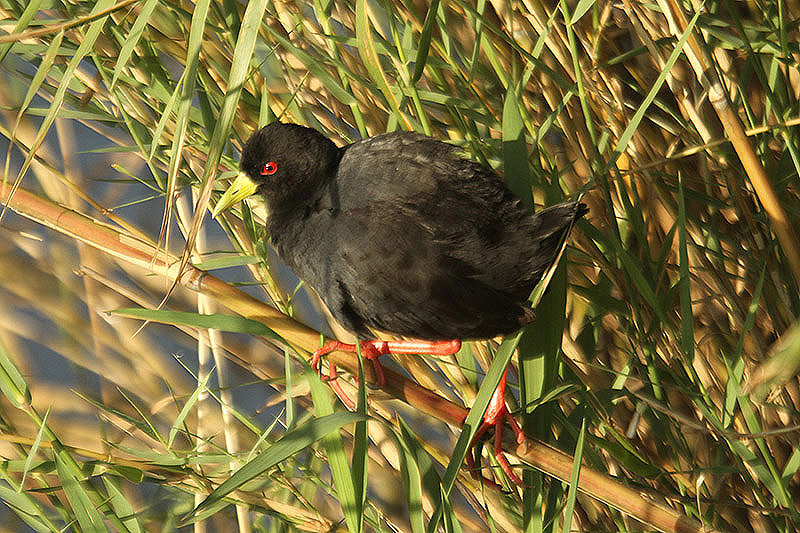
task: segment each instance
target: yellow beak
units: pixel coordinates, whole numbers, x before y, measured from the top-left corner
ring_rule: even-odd
[[[212,212],[212,217],[216,217],[220,213],[255,193],[257,189],[257,185],[245,172],[240,172],[216,204]]]

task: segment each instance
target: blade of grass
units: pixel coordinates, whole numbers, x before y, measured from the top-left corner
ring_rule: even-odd
[[[27,4],[23,12],[17,20],[11,33],[13,34],[17,34],[24,30],[30,24],[40,7],[42,0],[30,0]],[[0,62],[1,64],[15,43],[14,42],[10,42],[0,45]]]
[[[574,25],[596,4],[596,0],[579,0],[573,11],[570,15],[568,20],[564,20],[566,25]]]
[[[295,46],[276,31],[269,26],[265,28],[271,33],[273,38],[285,49],[298,58],[309,71],[325,86],[327,91],[339,101],[344,104],[350,106],[357,105],[359,101],[354,98],[352,93],[346,90],[323,68],[318,59],[301,49]]]
[[[440,2],[439,0],[432,0],[429,6],[423,25],[422,31],[419,40],[415,62],[415,69],[412,78],[412,84],[416,84],[420,79],[424,71],[425,65],[427,61],[429,52],[432,34],[435,24]]]
[[[1,222],[7,206],[33,161],[36,152],[42,144],[62,105],[75,71],[83,59],[92,49],[110,15],[105,15],[91,23],[82,42],[70,60],[65,69],[56,92],[52,100],[49,110],[37,132],[36,136],[17,176],[7,201],[0,213]],[[99,0],[91,11],[90,15],[102,12],[114,3],[110,0]]]
[[[441,486],[442,492],[440,500],[442,504],[442,514],[443,528],[446,533],[461,533],[462,529],[452,505],[449,500],[449,497],[444,495],[444,488]]]
[[[215,257],[198,262],[192,264],[196,267],[201,270],[209,271],[227,268],[242,266],[257,264],[260,262],[260,258],[253,255],[234,255],[232,254],[228,256]]]
[[[796,321],[788,330],[782,334],[780,339],[770,351],[767,360],[761,363],[745,387],[745,391],[750,394],[754,401],[761,403],[771,390],[794,378],[800,365],[800,321]]]
[[[369,439],[368,434],[368,426],[366,384],[364,364],[360,342],[356,341],[356,346],[358,361],[358,370],[360,378],[358,382],[358,395],[356,412],[364,417],[363,421],[356,422],[353,437],[352,468],[351,466],[356,506],[354,510],[360,517],[357,530],[360,533],[364,527],[364,513],[367,490],[367,468]]]
[[[681,321],[682,343],[686,360],[691,364],[695,357],[694,344],[694,319],[692,311],[691,289],[687,245],[688,235],[686,225],[686,214],[684,190],[682,173],[678,173],[679,198],[678,209],[679,266],[680,279]]]
[[[86,489],[81,483],[77,466],[67,450],[56,441],[53,444],[55,464],[63,490],[82,531],[102,533],[107,531],[102,515],[97,511],[93,502]]]
[[[248,3],[244,13],[232,60],[223,103],[215,122],[208,149],[208,154],[192,222],[186,237],[186,245],[180,262],[179,271],[183,271],[189,261],[194,248],[194,244],[203,221],[206,208],[208,207],[221,156],[229,136],[244,82],[249,72],[256,40],[266,6],[267,0],[255,0]],[[177,278],[171,287],[170,292],[176,288],[179,281]]]
[[[525,127],[519,103],[520,96],[517,87],[508,86],[503,104],[502,128],[503,142],[503,150],[504,180],[509,188],[529,209],[533,210],[533,197],[531,187],[531,174],[528,162],[528,149],[525,139]]]
[[[294,428],[296,421],[295,405],[293,392],[294,384],[294,376],[293,378],[294,370],[291,361],[290,350],[287,346],[284,350],[284,371],[286,387],[285,394],[285,406],[286,428],[290,430]]]
[[[463,427],[444,475],[442,483],[443,502],[435,509],[427,528],[428,533],[435,532],[445,508],[445,500],[449,500],[449,496],[476,433],[480,425],[489,402],[503,375],[519,342],[522,333],[521,331],[505,338],[499,347],[489,368],[472,406],[464,422]]]
[[[204,329],[211,329],[262,336],[283,342],[286,342],[281,336],[260,322],[235,315],[213,314],[202,314],[191,312],[146,309],[138,308],[128,308],[108,311],[112,314],[166,324],[189,326]]]
[[[164,106],[160,111],[160,117],[158,122],[153,130],[148,157],[148,162],[152,162],[155,154],[159,146],[161,138],[168,122],[172,116],[174,108],[178,103],[184,88],[185,81],[188,70],[184,70],[168,100]],[[184,112],[186,111],[179,111],[179,115]],[[175,147],[173,142],[173,148]]]
[[[27,455],[23,469],[18,491],[20,492],[25,483],[26,478],[30,470],[33,461],[37,453],[43,437],[45,433],[46,424],[51,411],[49,407],[42,418],[37,435]]]
[[[572,519],[577,498],[579,480],[583,457],[583,449],[585,441],[586,431],[586,418],[584,417],[582,422],[575,449],[572,475],[571,475],[569,487],[563,513],[564,519],[562,530],[565,533],[569,533],[571,530]]]
[[[402,418],[398,417],[400,433],[396,435],[398,439],[402,453],[401,458],[401,471],[406,498],[409,508],[409,519],[411,523],[413,533],[424,533],[425,525],[422,503],[423,490],[432,499],[435,506],[441,505],[441,480],[430,456],[424,449],[418,438]]]
[[[137,512],[134,506],[126,497],[118,485],[117,480],[110,476],[103,476],[102,479],[106,491],[109,495],[109,502],[116,515],[119,516],[129,532],[134,533],[140,533],[144,531],[141,523],[137,516]]]
[[[31,404],[31,394],[27,382],[10,355],[1,339],[0,340],[0,391],[9,401],[15,407],[19,409],[27,409]]]
[[[169,230],[177,184],[177,178],[183,157],[183,149],[185,144],[190,115],[194,97],[201,46],[210,4],[210,0],[199,0],[195,5],[192,13],[191,22],[186,50],[185,68],[170,100],[178,98],[178,109],[176,115],[176,124],[173,136],[167,173],[166,194],[166,203],[158,239],[159,244],[163,243],[166,250],[169,246]],[[155,149],[156,139],[151,141],[151,152]],[[167,116],[162,113],[162,120]],[[171,288],[164,300],[169,296]],[[181,271],[184,266],[181,262]]]
[[[649,91],[629,121],[627,126],[618,139],[617,144],[604,167],[599,174],[607,174],[625,150],[644,117],[647,110],[661,89],[666,78],[683,52],[683,49],[703,10],[699,8],[681,34],[679,39]]]
[[[346,425],[363,420],[362,415],[355,413],[341,412],[315,418],[287,433],[252,460],[244,465],[214,490],[188,515],[184,519],[184,523],[191,520],[202,511],[214,505],[235,490],[277,464],[295,455],[315,442],[332,434],[338,434],[339,429]]]
[[[545,436],[551,424],[552,408],[533,410],[538,401],[554,384],[563,325],[563,301],[561,307],[555,300],[565,300],[566,279],[556,287],[536,305],[538,318],[524,329],[519,342],[519,362],[520,400],[524,408],[522,420],[523,428],[532,435]],[[531,172],[528,160],[528,149],[525,140],[525,124],[520,107],[519,89],[510,85],[505,96],[503,110],[503,151],[505,180],[509,188],[533,211],[533,197],[531,185]],[[542,473],[527,470],[522,473],[525,486],[523,494],[523,522],[527,531],[533,532],[541,529],[542,506],[544,502],[542,491],[544,486]]]
[[[175,438],[181,429],[186,418],[197,403],[200,396],[206,389],[208,381],[213,373],[213,369],[211,369],[197,385],[197,386],[187,400],[171,427],[166,445],[167,449],[171,449]]]
[[[11,155],[12,150],[16,141],[17,133],[18,128],[23,115],[36,94],[38,93],[45,78],[50,72],[62,43],[64,32],[58,32],[48,47],[31,81],[29,82],[28,89],[19,107],[13,128],[12,128],[5,160],[3,179],[5,181],[8,175]]]
[[[321,439],[326,452],[337,496],[347,523],[349,531],[359,532],[363,522],[363,514],[357,514],[356,510],[358,506],[355,485],[350,465],[344,447],[342,435],[339,431],[330,431]],[[311,372],[309,368],[306,373],[308,378],[317,417],[325,417],[334,416],[330,394],[326,387],[316,374]],[[362,415],[358,413],[351,413],[357,418],[352,421],[362,420]]]
[[[57,526],[47,519],[36,501],[29,497],[27,493],[20,493],[0,484],[0,499],[6,505],[28,526],[35,531],[41,533],[58,533],[60,530]]]
[[[373,41],[372,28],[369,20],[367,0],[357,0],[356,7],[356,35],[359,54],[370,76],[383,94],[396,120],[402,123],[405,129],[410,131],[414,129],[410,121],[400,109],[400,104],[390,86],[382,67]]]
[[[159,0],[146,0],[134,24],[128,33],[120,52],[115,66],[111,84],[111,88],[113,89],[125,65],[126,65],[139,41],[147,23],[158,4]]]

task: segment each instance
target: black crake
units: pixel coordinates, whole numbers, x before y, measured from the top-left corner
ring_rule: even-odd
[[[461,344],[445,340],[490,338],[511,333],[533,320],[534,315],[526,300],[537,283],[551,274],[565,246],[566,239],[576,220],[589,211],[582,202],[566,202],[531,214],[491,170],[461,157],[456,147],[418,134],[401,132],[380,135],[339,148],[315,130],[292,124],[272,123],[253,134],[243,148],[240,176],[217,204],[216,212],[253,191],[262,194],[268,210],[267,230],[280,257],[318,294],[341,325],[363,338],[374,338],[372,329],[428,341],[409,345],[403,341],[367,341],[362,344],[363,353],[373,361],[380,386],[384,376],[376,358],[383,353],[454,353]],[[505,374],[491,401],[478,435],[495,429],[494,455],[511,480],[521,484],[501,452],[501,424],[507,418],[520,444],[525,436],[504,406]],[[316,351],[312,360],[316,369],[321,355],[339,349],[354,350],[354,346],[333,341]],[[352,408],[352,403],[335,381],[336,369],[331,363],[329,378],[341,399]]]
[[[342,326],[362,337],[372,337],[371,328],[420,339],[484,339],[513,332],[534,319],[526,298],[559,254],[568,229],[588,209],[580,202],[563,203],[531,214],[491,170],[459,156],[457,147],[418,134],[403,132],[380,135],[339,148],[315,130],[292,124],[273,123],[256,132],[247,142],[242,153],[241,170],[256,182],[269,212],[267,228],[279,256],[319,295]],[[274,174],[262,175],[263,166],[271,161],[278,167]]]

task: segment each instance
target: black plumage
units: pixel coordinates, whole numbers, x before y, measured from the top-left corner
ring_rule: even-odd
[[[538,281],[547,274],[560,255],[566,238],[576,219],[588,211],[582,202],[563,203],[531,214],[492,171],[461,156],[458,148],[416,133],[399,132],[380,135],[339,148],[316,130],[292,124],[272,123],[253,134],[242,149],[241,170],[256,183],[268,210],[267,230],[280,257],[309,285],[315,289],[336,319],[348,330],[371,339],[373,329],[425,340],[490,338],[515,331],[534,318],[526,300]]]

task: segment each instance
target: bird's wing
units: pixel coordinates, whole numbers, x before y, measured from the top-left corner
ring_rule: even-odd
[[[437,195],[444,182],[463,179],[457,175],[459,166],[475,164],[458,157],[458,147],[411,132],[396,132],[369,138],[344,147],[337,173],[337,179],[332,183],[330,194],[335,208],[348,209],[359,209],[372,202],[393,202],[401,198],[424,198]]]
[[[330,261],[327,278],[316,288],[332,312],[344,324],[359,332],[369,327],[414,337],[430,339],[463,338],[484,338],[511,332],[532,319],[532,312],[505,294],[480,281],[479,270],[450,253],[453,242],[443,242],[417,214],[397,204],[377,202],[370,205],[341,212],[331,229],[328,253]],[[485,268],[493,268],[490,261]]]

